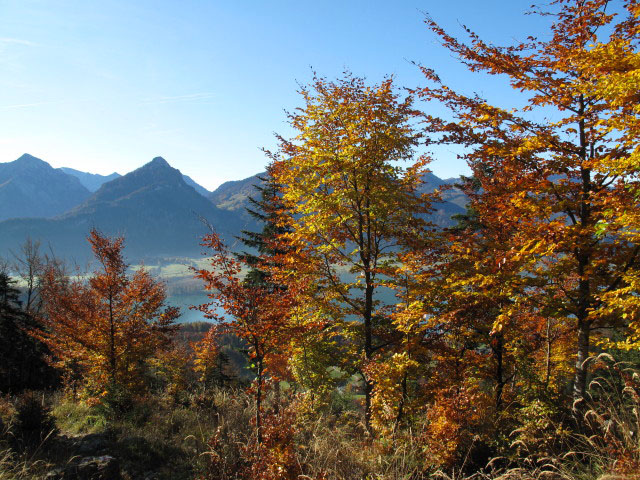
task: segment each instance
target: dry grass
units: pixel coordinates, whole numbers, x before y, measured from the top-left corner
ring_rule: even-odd
[[[600,375],[592,381],[588,405],[579,413],[589,429],[579,433],[572,433],[566,438],[570,449],[552,453],[523,449],[521,458],[495,458],[483,471],[469,474],[463,464],[450,471],[433,471],[425,467],[427,455],[421,429],[398,431],[395,437],[372,439],[362,425],[360,411],[347,409],[295,416],[282,427],[294,430],[291,442],[296,478],[310,480],[422,480],[429,478],[448,480],[615,480],[640,478],[640,375],[627,364],[616,362],[609,356],[602,355],[594,360],[594,370]],[[119,459],[131,478],[143,478],[146,472],[152,471],[161,479],[192,479],[223,480],[241,478],[240,473],[250,471],[249,459],[257,435],[252,420],[255,412],[251,395],[241,390],[215,389],[190,395],[183,404],[176,404],[170,397],[151,397],[117,419],[98,409],[57,397],[53,410],[58,427],[66,433],[107,432],[113,439],[113,454]],[[0,412],[5,411],[0,436],[0,480],[33,480],[42,478],[50,465],[64,460],[47,456],[46,445],[30,454],[14,453],[9,449],[7,413],[11,407],[0,401]],[[296,396],[289,398],[291,411],[295,411]],[[551,425],[559,430],[567,425]]]

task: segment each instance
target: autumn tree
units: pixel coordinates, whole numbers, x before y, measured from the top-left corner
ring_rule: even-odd
[[[272,375],[276,377],[278,372],[282,370],[281,362],[286,361],[286,355],[282,355],[282,350],[289,342],[288,315],[295,298],[294,290],[283,290],[263,276],[254,275],[250,276],[246,275],[246,262],[232,254],[222,242],[216,233],[212,232],[203,239],[202,246],[210,248],[210,269],[194,269],[195,276],[204,282],[210,302],[197,307],[204,313],[206,318],[216,321],[200,343],[195,345],[197,366],[203,372],[211,366],[211,362],[218,356],[218,339],[221,335],[230,334],[246,342],[251,363],[255,365],[256,375],[254,390],[256,413],[255,419],[258,444],[262,443],[263,404],[266,380]],[[267,263],[259,262],[253,265],[255,269]]]
[[[292,218],[290,241],[299,250],[309,252],[304,265],[297,263],[292,275],[312,277],[316,294],[308,298],[312,315],[321,312],[336,335],[342,336],[350,347],[351,367],[362,375],[364,382],[366,425],[370,428],[373,383],[365,367],[396,338],[385,310],[378,297],[391,272],[399,250],[409,237],[421,236],[423,223],[418,214],[427,212],[428,206],[416,192],[425,162],[421,159],[405,170],[398,162],[412,160],[419,137],[412,124],[415,114],[410,97],[401,98],[394,88],[392,80],[388,78],[378,85],[368,86],[363,79],[348,75],[333,82],[316,77],[310,87],[300,89],[305,105],[290,115],[290,123],[297,134],[291,139],[280,138],[279,165],[275,178],[283,187],[283,201]]]
[[[629,155],[629,145],[618,141],[625,129],[614,121],[612,104],[604,96],[588,93],[589,87],[598,81],[598,77],[582,66],[599,34],[611,30],[610,43],[625,31],[624,25],[636,23],[634,2],[626,2],[627,18],[614,24],[614,15],[605,11],[607,0],[581,1],[559,0],[552,3],[548,14],[553,21],[550,39],[544,40],[532,39],[512,46],[500,47],[485,42],[468,29],[469,43],[457,40],[429,18],[426,22],[451,52],[472,71],[507,76],[513,88],[526,93],[526,105],[521,108],[504,108],[492,105],[481,97],[463,95],[446,86],[434,72],[424,67],[423,72],[432,85],[419,91],[424,100],[443,102],[455,116],[454,122],[427,115],[427,130],[434,134],[434,141],[462,145],[468,148],[465,157],[479,182],[484,195],[495,208],[479,212],[491,224],[517,222],[517,228],[506,244],[505,261],[519,264],[520,275],[537,280],[549,301],[542,309],[574,330],[575,362],[573,381],[573,400],[583,400],[587,383],[588,359],[593,347],[592,336],[597,329],[618,324],[620,319],[608,313],[602,299],[616,292],[627,298],[634,293],[624,292],[626,272],[638,263],[638,247],[625,234],[626,228],[613,220],[633,208],[634,200],[628,188],[630,177],[614,168],[616,161]],[[520,301],[515,301],[496,318],[496,332],[516,314]],[[553,110],[553,120],[547,119]]]
[[[56,365],[71,373],[74,369],[82,374],[87,382],[89,394],[96,396],[104,395],[112,388],[123,388],[134,393],[143,389],[142,375],[146,360],[168,345],[179,312],[175,307],[165,307],[166,294],[164,284],[153,279],[145,269],[138,269],[130,276],[127,272],[128,266],[121,255],[124,245],[123,238],[109,238],[92,229],[88,238],[99,266],[87,279],[60,275],[58,270],[50,266],[45,270],[41,294],[44,304],[41,320],[44,329],[34,331],[34,335],[43,340],[51,350]]]
[[[604,218],[600,220],[600,235],[613,228],[620,232],[622,238],[632,244],[640,244],[639,230],[640,220],[638,209],[633,207],[640,199],[640,132],[638,87],[640,83],[640,53],[637,48],[640,31],[640,7],[636,2],[629,1],[623,3],[629,13],[628,17],[617,24],[608,38],[602,38],[589,50],[576,58],[581,74],[592,81],[581,86],[583,94],[607,104],[607,118],[596,126],[602,136],[614,135],[616,147],[594,167],[599,174],[620,177],[632,203],[631,208],[621,209],[614,198],[604,206]],[[625,328],[623,338],[604,342],[609,346],[625,350],[640,348],[640,305],[636,298],[636,293],[640,287],[640,270],[636,262],[630,262],[615,288],[610,289],[601,296],[603,314],[622,319]]]

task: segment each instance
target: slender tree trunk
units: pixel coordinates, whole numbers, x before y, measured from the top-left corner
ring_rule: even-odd
[[[262,434],[261,410],[262,408],[262,395],[263,373],[263,363],[262,358],[258,358],[258,363],[257,387],[256,394],[256,409],[255,418],[257,434],[257,438],[258,444],[262,444],[263,439]]]
[[[117,384],[116,383],[116,370],[117,364],[116,360],[115,343],[115,326],[113,308],[113,296],[111,292],[109,295],[109,312],[110,334],[110,350],[109,357],[111,372],[111,377],[113,385]]]
[[[573,400],[576,405],[584,399],[586,391],[587,377],[587,366],[585,362],[589,356],[591,322],[588,319],[588,312],[591,305],[591,285],[587,273],[587,268],[591,262],[590,246],[586,243],[576,247],[575,255],[578,265],[578,293],[576,318],[577,316],[577,350],[575,372],[573,386]],[[591,196],[592,190],[591,169],[583,166],[581,170],[582,191],[580,205],[580,225],[584,228],[592,227],[591,210]],[[588,155],[588,142],[586,136],[585,123],[584,118],[580,118],[579,123],[580,149],[580,157],[586,162]],[[584,95],[579,96],[579,115],[583,115],[585,111]]]
[[[371,275],[369,271],[365,271],[365,279],[366,283],[365,294],[364,331],[365,349],[365,360],[367,363],[371,360],[373,353],[372,336],[372,321],[373,299],[373,287],[371,279]],[[371,419],[371,400],[373,389],[373,382],[365,375],[363,375],[365,386],[365,424],[368,432],[372,434]]]
[[[581,401],[585,398],[587,383],[587,366],[585,362],[589,357],[590,335],[590,326],[588,322],[584,321],[579,321],[578,326],[578,344],[575,369],[575,373],[573,385],[573,397],[575,403]]]
[[[402,391],[402,395],[398,409],[398,412],[395,420],[394,425],[393,431],[394,435],[399,427],[401,421],[404,414],[404,408],[406,401],[408,397],[408,393],[407,380],[408,374],[405,370],[401,384]]]
[[[545,370],[545,388],[548,388],[550,380],[551,372],[551,350],[552,346],[551,333],[551,319],[549,318],[546,325],[546,356],[545,363],[546,361]]]
[[[505,384],[504,375],[504,337],[501,331],[496,334],[493,351],[496,362],[496,369],[495,374],[496,378],[495,403],[496,414],[500,413],[502,409],[503,399],[503,393]]]

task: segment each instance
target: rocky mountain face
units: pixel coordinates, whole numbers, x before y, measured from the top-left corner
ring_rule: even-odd
[[[84,201],[90,196],[90,192],[78,179],[52,167],[46,162],[30,155],[24,154],[14,162],[0,163],[0,221],[11,218],[32,217],[52,217],[63,213]]]
[[[261,179],[267,172],[262,172],[253,176],[241,180],[233,181],[229,181],[222,184],[207,196],[218,207],[226,210],[235,211],[243,211],[248,204],[248,198],[257,194],[255,186],[264,183]]]

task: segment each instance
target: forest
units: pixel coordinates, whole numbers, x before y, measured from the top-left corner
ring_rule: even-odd
[[[201,243],[207,260],[190,268],[208,294],[208,303],[192,306],[210,322],[177,324],[181,312],[167,303],[166,285],[143,268],[130,269],[126,259],[126,239],[91,230],[87,236],[95,258],[93,271],[82,272],[48,254],[31,239],[0,273],[0,479],[308,479],[619,479],[640,477],[640,208],[640,53],[640,5],[634,0],[555,0],[538,13],[552,19],[548,35],[507,46],[488,44],[465,26],[465,39],[456,38],[428,16],[424,23],[471,74],[501,75],[521,94],[521,105],[497,106],[454,90],[439,78],[436,65],[417,65],[425,79],[420,87],[402,88],[390,76],[375,84],[348,71],[334,80],[317,75],[299,90],[301,106],[287,115],[293,135],[277,137],[279,148],[266,152],[268,163],[262,184],[256,187],[249,212],[263,228],[242,233],[240,249],[226,245],[213,224]],[[473,173],[433,192],[420,189],[435,147],[456,145]],[[436,226],[429,217],[448,188],[464,192],[469,202],[450,227]]]

